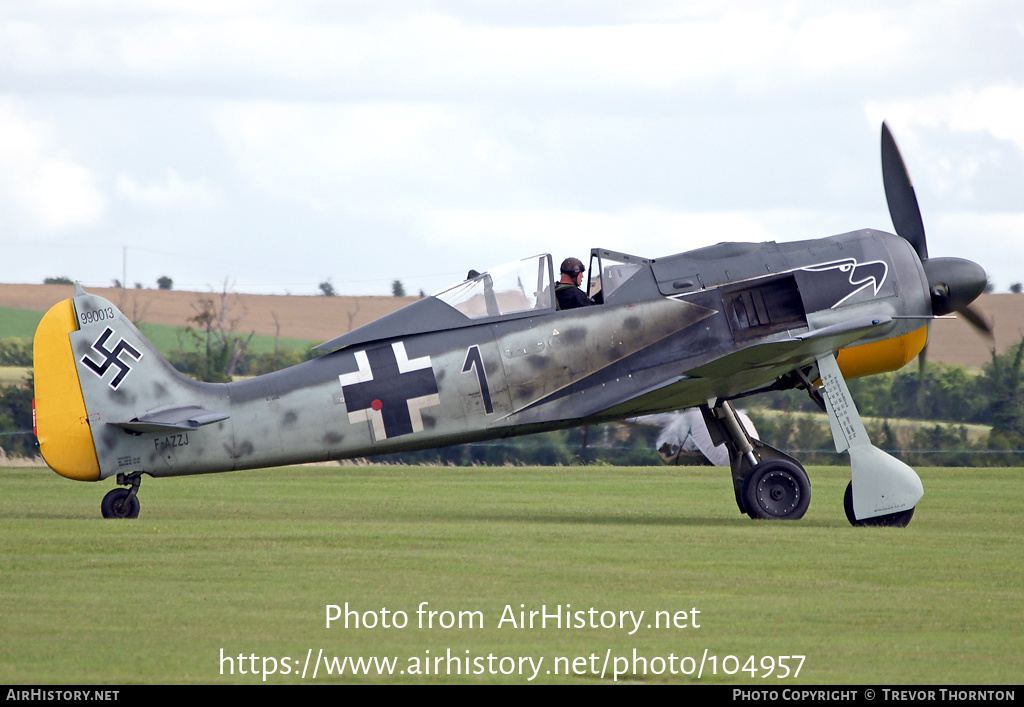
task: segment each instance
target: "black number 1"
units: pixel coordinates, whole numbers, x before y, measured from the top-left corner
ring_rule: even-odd
[[[468,372],[475,368],[483,400],[486,414],[494,413],[487,381],[479,348],[476,344],[468,349],[462,372]]]

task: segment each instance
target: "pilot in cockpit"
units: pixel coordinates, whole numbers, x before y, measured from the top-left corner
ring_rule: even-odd
[[[560,267],[561,277],[555,288],[555,293],[558,309],[563,310],[593,305],[597,303],[582,291],[581,286],[582,279],[585,269],[581,261],[573,256],[564,260]]]

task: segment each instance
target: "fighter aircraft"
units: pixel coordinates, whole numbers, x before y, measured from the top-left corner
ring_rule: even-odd
[[[748,434],[738,421],[731,401],[767,390],[803,388],[827,411],[837,450],[850,452],[851,478],[844,501],[845,514],[854,525],[907,525],[924,490],[915,471],[871,444],[844,380],[900,368],[924,351],[932,318],[959,311],[984,330],[980,317],[967,308],[988,282],[984,269],[969,260],[929,257],[916,196],[892,136],[882,125],[883,182],[896,235],[870,228],[795,243],[724,243],[667,257],[647,258],[596,248],[590,254],[588,289],[595,305],[563,310],[557,308],[552,256],[543,254],[469,276],[465,281],[319,346],[323,356],[274,373],[224,384],[197,382],[176,371],[113,304],[76,286],[74,297],[58,303],[43,317],[34,339],[36,433],[44,459],[60,475],[89,482],[115,477],[118,485],[103,498],[103,517],[137,517],[141,478],[198,474],[356,457],[493,439],[699,406],[714,440],[727,448],[738,510],[759,519],[799,519],[810,503],[810,482],[800,462]]]

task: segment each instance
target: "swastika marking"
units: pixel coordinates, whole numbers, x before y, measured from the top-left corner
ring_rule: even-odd
[[[92,359],[88,353],[82,357],[81,363],[94,372],[102,379],[112,366],[119,370],[111,381],[107,384],[115,391],[132,369],[131,363],[122,359],[121,353],[137,361],[144,355],[122,338],[117,343],[112,349],[105,348],[106,342],[114,332],[111,328],[107,327],[97,340],[91,346],[92,350],[100,354],[102,360],[98,362]]]

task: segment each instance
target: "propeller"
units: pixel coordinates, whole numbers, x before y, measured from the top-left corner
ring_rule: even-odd
[[[904,162],[888,127],[883,121],[881,136],[881,152],[884,188],[891,218],[897,235],[908,241],[920,258],[928,283],[933,316],[942,316],[955,312],[963,316],[973,328],[994,343],[994,332],[980,314],[970,306],[987,286],[987,274],[980,265],[966,259],[945,257],[929,258],[924,226],[915,192]],[[923,408],[927,344],[919,356],[918,408]]]
[[[990,339],[994,339],[993,332],[981,315],[969,306],[987,287],[987,274],[981,266],[972,261],[959,258],[929,258],[924,227],[916,195],[905,165],[888,126],[883,121],[881,140],[883,181],[888,207],[896,233],[910,243],[920,258],[928,281],[933,315],[941,316],[955,312],[960,314],[978,331]]]

